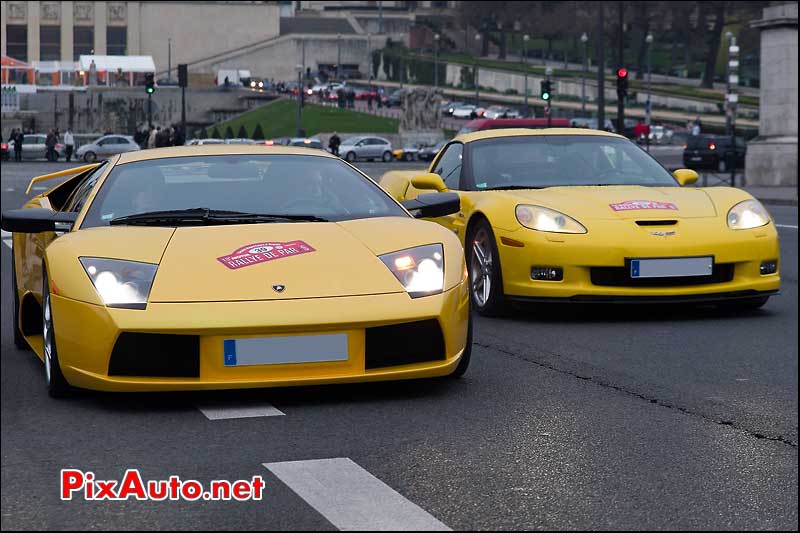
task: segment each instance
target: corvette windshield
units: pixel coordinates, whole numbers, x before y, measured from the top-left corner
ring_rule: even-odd
[[[679,185],[670,173],[639,147],[624,138],[591,135],[537,135],[486,139],[470,143],[469,156],[470,171],[468,178],[470,190],[481,190],[527,188],[542,188],[559,186],[634,185],[667,187]]]
[[[385,216],[408,216],[385,192],[338,159],[299,155],[283,155],[239,154],[178,157],[138,161],[119,165],[112,169],[86,214],[83,227],[108,225],[113,220],[136,215],[136,223],[144,223],[150,213],[154,223],[168,225],[180,223],[182,210],[196,224],[199,212],[210,213],[218,223],[220,213],[233,213],[252,222],[269,221],[268,217],[334,221]]]

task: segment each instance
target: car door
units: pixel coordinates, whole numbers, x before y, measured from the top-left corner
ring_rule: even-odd
[[[371,150],[374,155],[372,157],[378,158],[382,157],[385,151],[389,150],[390,146],[386,140],[378,138],[371,138]]]
[[[112,154],[114,150],[116,143],[115,137],[105,137],[97,142],[97,155],[99,159],[104,158]]]
[[[369,139],[364,138],[356,142],[354,152],[355,150],[356,155],[358,159],[370,157],[368,154],[370,153]]]
[[[462,203],[461,210],[457,213],[436,218],[433,220],[454,232],[464,244],[464,231],[466,223],[465,204],[465,196],[460,189],[463,152],[463,144],[459,142],[453,142],[446,147],[434,163],[432,172],[440,175],[444,181],[448,192],[454,192],[458,193]]]

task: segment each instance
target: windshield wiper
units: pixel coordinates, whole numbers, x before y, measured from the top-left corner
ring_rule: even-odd
[[[191,224],[202,225],[252,223],[283,222],[299,222],[303,221],[324,222],[328,220],[312,215],[298,215],[282,214],[278,215],[219,210],[214,210],[207,208],[190,208],[192,209],[156,211],[134,214],[115,218],[108,222],[112,225],[178,225]]]
[[[482,189],[478,190],[490,191],[497,190],[513,190],[536,189],[540,189],[547,188],[542,186],[522,185],[502,185],[504,186],[499,186]]]

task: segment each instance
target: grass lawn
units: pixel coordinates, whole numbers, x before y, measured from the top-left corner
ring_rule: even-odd
[[[303,108],[302,117],[302,126],[309,137],[321,132],[358,133],[397,133],[399,124],[397,119],[386,118],[349,110],[306,103]],[[240,127],[244,126],[247,136],[252,138],[256,125],[260,124],[265,139],[288,136],[296,136],[297,104],[295,100],[279,100],[253,110],[231,120],[219,123],[206,129],[209,138],[216,127],[221,138],[225,138],[225,130],[230,126],[234,136],[238,137]]]

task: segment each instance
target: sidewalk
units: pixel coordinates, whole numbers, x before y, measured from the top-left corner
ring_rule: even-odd
[[[764,204],[771,205],[777,205],[798,206],[798,191],[797,187],[745,187],[744,189]]]

